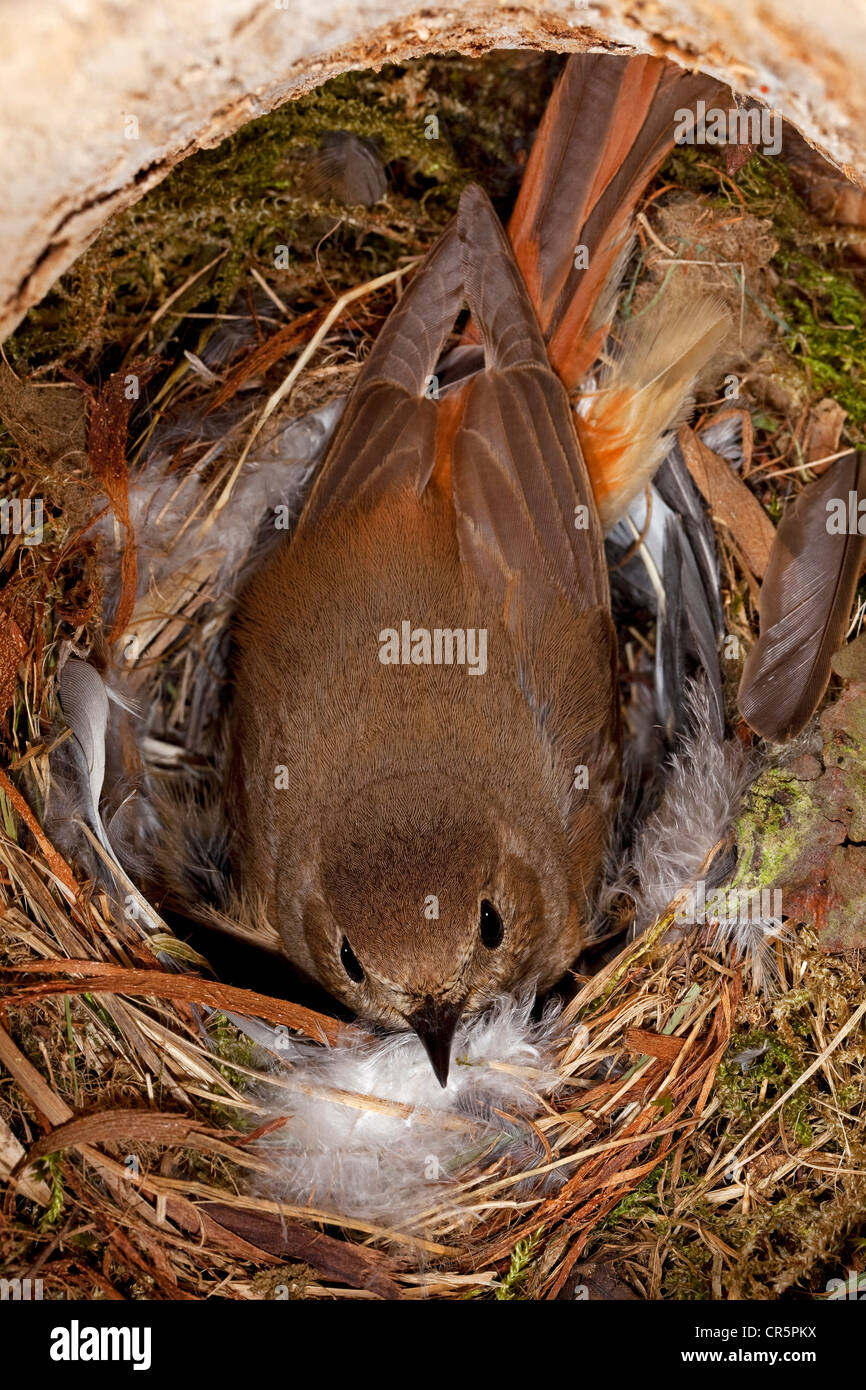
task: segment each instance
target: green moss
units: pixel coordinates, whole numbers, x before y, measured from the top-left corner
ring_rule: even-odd
[[[458,165],[447,139],[424,140],[423,124],[407,120],[399,102],[387,99],[385,77],[354,83],[346,75],[254,122],[216,147],[188,158],[138,203],[111,221],[88,251],[29,316],[10,344],[11,359],[30,368],[56,362],[90,367],[107,345],[129,341],[131,322],[144,324],[160,304],[217,256],[223,260],[188,288],[160,326],[173,330],[185,312],[225,312],[250,265],[274,273],[276,247],[287,246],[291,265],[304,258],[314,265],[316,247],[336,220],[304,196],[304,149],[315,145],[323,131],[340,127],[375,139],[386,159],[410,159],[432,184],[455,176]],[[319,262],[326,279],[341,281],[340,262],[352,261],[359,281],[389,269],[404,248],[383,217],[362,219],[359,227],[336,208],[337,228],[321,248]],[[428,201],[432,220],[444,221],[450,209],[433,195]],[[291,271],[282,274],[291,290]]]
[[[496,1291],[495,1300],[504,1301],[522,1298],[522,1286],[529,1275],[532,1258],[541,1238],[542,1231],[539,1230],[516,1244],[511,1255],[509,1269]]]
[[[778,245],[770,266],[778,277],[775,289],[776,312],[783,325],[782,338],[808,397],[829,394],[849,413],[848,427],[860,438],[866,423],[866,303],[862,269],[851,262],[845,233],[814,216],[793,185],[790,172],[782,161],[758,153],[737,173],[736,186],[750,214],[771,220]],[[723,155],[708,150],[678,149],[665,166],[665,176],[692,191],[708,195],[713,202],[738,211],[742,205],[725,176]]]
[[[666,1166],[662,1164],[657,1167],[617,1204],[600,1224],[600,1229],[613,1228],[624,1218],[634,1222],[651,1217],[655,1221],[658,1214],[658,1184]]]
[[[733,1143],[740,1132],[745,1133],[766,1109],[797,1080],[805,1069],[806,1064],[797,1045],[791,1045],[775,1032],[763,1029],[752,1029],[735,1033],[717,1072],[714,1092],[722,1114],[735,1123],[729,1134]],[[813,1098],[807,1085],[799,1089],[782,1108],[782,1117],[799,1144],[805,1147],[812,1142],[813,1132],[808,1113]],[[738,1059],[739,1055],[763,1049],[761,1054],[743,1064]]]
[[[254,121],[215,148],[191,155],[136,204],[112,220],[89,249],[30,314],[6,347],[13,365],[29,372],[63,366],[84,374],[115,369],[132,337],[147,327],[154,312],[193,276],[198,276],[161,320],[150,344],[171,352],[170,341],[182,325],[191,346],[213,329],[183,315],[225,313],[254,266],[269,279],[288,306],[301,312],[344,289],[392,269],[401,259],[424,251],[454,212],[463,185],[477,178],[495,198],[508,196],[517,181],[516,150],[529,142],[554,73],[550,62],[540,63],[543,78],[503,100],[503,83],[514,84],[513,55],[492,54],[480,60],[429,59],[380,71],[348,73]],[[316,202],[309,196],[309,154],[325,132],[339,128],[373,140],[390,169],[387,201],[370,210]],[[288,248],[289,269],[275,269],[276,247]]]
[[[247,1079],[244,1073],[235,1069],[231,1063],[247,1068],[252,1066],[255,1046],[252,1040],[221,1013],[215,1013],[210,1020],[209,1033],[215,1052],[221,1060],[217,1067],[229,1083],[236,1089],[243,1089]]]
[[[248,1081],[247,1073],[237,1068],[250,1068],[254,1065],[255,1044],[222,1014],[216,1011],[208,1021],[208,1034],[217,1058],[217,1069],[224,1078],[227,1084],[236,1090],[243,1091]],[[216,1100],[204,1102],[216,1124],[232,1128],[245,1128],[248,1124],[248,1118],[227,1100],[225,1104]]]
[[[771,887],[781,880],[787,868],[796,862],[811,839],[811,827],[818,825],[824,818],[821,807],[814,799],[810,783],[798,780],[783,769],[770,767],[751,787],[735,825],[735,835],[738,848],[738,866],[730,887],[751,892]]]

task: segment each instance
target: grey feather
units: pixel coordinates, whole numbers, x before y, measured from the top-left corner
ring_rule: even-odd
[[[324,133],[317,150],[311,155],[308,188],[316,197],[324,199],[331,198],[349,207],[358,205],[372,207],[385,196],[387,189],[386,173],[380,154],[372,140],[343,130],[337,130]]]
[[[59,689],[61,708],[74,737],[81,773],[81,786],[89,825],[107,851],[112,853],[99,810],[99,805],[105,774],[105,746],[109,712],[109,701],[105,684],[96,669],[85,661],[72,658],[66,662],[60,678]]]
[[[710,707],[717,739],[724,734],[723,698],[717,646],[724,630],[719,590],[718,567],[712,530],[678,448],[673,448],[649,489],[650,511],[648,519],[646,494],[633,501],[625,518],[610,531],[606,545],[609,561],[614,567],[611,585],[621,604],[624,598],[656,615],[656,655],[655,678],[657,711],[667,742],[671,745],[688,725],[687,682],[701,671],[708,680]],[[616,568],[635,545],[636,553],[620,568]]]

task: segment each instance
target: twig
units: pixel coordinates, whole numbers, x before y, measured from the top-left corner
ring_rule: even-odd
[[[824,1050],[796,1080],[770,1107],[735,1146],[722,1158],[717,1159],[710,1167],[704,1176],[704,1182],[708,1182],[716,1173],[728,1167],[733,1157],[766,1123],[823,1065],[826,1060],[838,1046],[857,1026],[866,1014],[866,1000],[864,1000]]]
[[[207,533],[229,500],[234,485],[245,463],[252,446],[266,422],[286,397],[306,365],[333,325],[351,303],[392,283],[403,276],[407,269],[405,265],[345,292],[335,303],[281,384],[269,397],[251,433],[249,438],[218,499],[212,512],[201,527],[203,536]]]

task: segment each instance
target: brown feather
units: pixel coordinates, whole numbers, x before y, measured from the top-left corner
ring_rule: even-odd
[[[423,260],[418,272],[384,325],[365,364],[300,519],[296,537],[307,533],[322,521],[326,514],[355,503],[376,501],[396,486],[412,486],[419,496],[427,485],[436,463],[438,411],[434,392],[427,395],[427,387],[464,298],[462,256],[456,218]]]
[[[601,372],[597,390],[582,397],[577,407],[577,429],[605,533],[613,527],[652,478],[673,444],[671,434],[692,410],[695,381],[729,332],[730,319],[723,305],[709,298],[685,301],[667,294],[646,314],[629,322],[618,354]]]
[[[799,733],[817,708],[829,680],[831,658],[843,642],[866,544],[866,537],[856,533],[832,534],[828,529],[828,504],[837,499],[843,500],[847,516],[849,493],[866,498],[866,450],[846,455],[809,486],[786,508],[776,534],[760,596],[760,637],[746,659],[738,696],[739,710],[746,722],[763,737],[778,742]]]
[[[467,301],[480,330],[488,366],[463,387],[464,403],[452,450],[452,482],[461,554],[479,583],[504,597],[519,576],[522,595],[557,592],[579,608],[609,604],[601,531],[564,388],[550,370],[535,314],[506,237],[485,195],[471,187],[462,196],[460,230]],[[585,526],[576,525],[576,507],[585,506]]]
[[[381,499],[396,487],[410,485],[420,496],[434,475],[441,485],[451,480],[461,554],[476,582],[505,598],[511,580],[519,575],[523,596],[558,592],[580,607],[609,604],[601,533],[566,394],[549,367],[541,331],[506,236],[485,194],[475,186],[463,192],[458,216],[426,259],[385,325],[364,368],[300,521],[298,536],[308,533],[330,510]],[[486,365],[456,395],[438,401],[423,394],[450,328],[465,302],[479,327]],[[575,526],[575,507],[586,507],[586,527]]]
[[[540,125],[509,226],[511,241],[543,330],[551,363],[570,391],[593,364],[608,330],[615,299],[605,291],[631,233],[632,215],[647,186],[674,145],[676,111],[691,109],[700,97],[710,105],[730,98],[727,87],[702,74],[693,74],[661,59],[644,56],[622,58],[581,52],[569,58]],[[581,244],[588,249],[588,268],[575,268],[575,249]]]

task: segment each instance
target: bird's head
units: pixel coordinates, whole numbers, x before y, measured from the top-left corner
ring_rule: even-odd
[[[454,1035],[461,1017],[480,1011],[497,995],[529,983],[551,984],[568,962],[561,953],[568,934],[568,898],[564,875],[548,853],[536,863],[524,830],[508,825],[494,803],[481,804],[468,789],[432,778],[388,778],[332,810],[322,828],[318,873],[303,906],[303,930],[319,976],[332,993],[361,1017],[418,1033],[441,1085],[447,1083]]]

